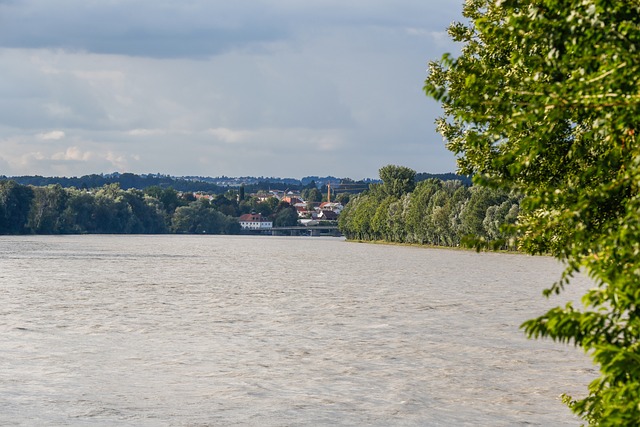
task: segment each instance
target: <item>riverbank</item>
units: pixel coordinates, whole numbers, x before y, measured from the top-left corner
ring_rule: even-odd
[[[371,244],[392,246],[413,247],[431,249],[476,252],[483,252],[500,253],[520,255],[530,255],[520,251],[510,250],[494,250],[484,249],[478,250],[474,248],[465,246],[442,246],[429,244],[425,244],[401,242],[395,242],[383,240],[367,240],[345,239],[346,242],[355,243]],[[543,256],[551,256],[549,255],[540,255]]]

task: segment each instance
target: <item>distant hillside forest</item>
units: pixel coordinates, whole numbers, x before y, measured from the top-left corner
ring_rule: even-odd
[[[380,169],[381,183],[371,184],[368,190],[352,198],[341,214],[339,220],[340,231],[349,239],[370,241],[381,240],[391,242],[425,244],[443,246],[460,246],[467,237],[498,248],[515,249],[508,226],[515,223],[519,213],[519,204],[521,197],[498,190],[476,186],[469,187],[457,180],[445,181],[433,178],[416,182],[416,172],[406,167],[389,165]]]
[[[57,184],[64,188],[91,189],[96,189],[109,184],[118,184],[123,190],[134,189],[143,190],[150,187],[170,188],[182,192],[205,192],[211,194],[223,194],[231,188],[236,188],[243,184],[248,194],[264,190],[296,190],[300,191],[313,185],[321,189],[329,184],[334,191],[355,194],[366,190],[370,184],[379,181],[368,179],[356,181],[349,178],[343,178],[310,176],[299,179],[286,178],[244,177],[237,178],[221,177],[173,177],[166,175],[152,174],[112,173],[110,174],[95,174],[73,177],[16,176],[12,177],[0,176],[0,180],[12,180],[19,184],[40,187]],[[419,173],[416,177],[416,182],[432,178],[444,180],[460,180],[467,186],[471,186],[471,180],[467,177],[460,176],[452,173],[439,174]]]

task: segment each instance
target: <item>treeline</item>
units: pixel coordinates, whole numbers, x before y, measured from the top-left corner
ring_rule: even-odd
[[[64,188],[74,188],[86,190],[98,188],[111,184],[118,184],[124,191],[133,188],[143,190],[150,187],[172,188],[178,191],[189,192],[207,192],[217,194],[224,193],[227,189],[226,187],[217,185],[213,183],[195,180],[176,178],[164,175],[141,175],[130,173],[123,173],[121,174],[96,174],[86,175],[79,177],[45,177],[36,175],[32,176],[0,177],[0,178],[9,179],[23,185],[29,185],[37,187],[43,187],[51,185],[59,185]]]
[[[23,185],[29,185],[37,187],[43,187],[51,185],[59,185],[64,188],[74,188],[88,190],[111,184],[117,184],[124,190],[135,188],[141,190],[151,187],[171,188],[181,192],[205,192],[211,194],[222,194],[231,189],[238,188],[239,185],[223,185],[213,182],[214,178],[204,177],[174,177],[157,174],[140,175],[131,173],[115,173],[111,174],[94,174],[77,177],[64,177],[22,176],[9,177],[0,176],[0,179],[11,180]],[[304,185],[300,180],[267,178],[261,179],[247,177],[245,187],[247,192],[257,192],[263,190],[299,190],[308,187],[311,182],[315,186],[315,180],[307,181]]]
[[[374,184],[365,192],[353,198],[341,213],[339,220],[340,231],[349,239],[362,240],[381,240],[393,242],[425,244],[445,246],[459,246],[468,238],[479,239],[491,243],[499,242],[499,247],[512,248],[513,244],[510,233],[503,225],[515,223],[519,212],[519,197],[499,190],[476,186],[468,187],[458,180],[444,181],[432,178],[416,183],[416,172],[406,167],[390,165],[380,169],[381,184]]]
[[[75,177],[16,176],[11,178],[0,176],[0,180],[12,180],[19,184],[37,187],[44,187],[52,185],[59,185],[64,188],[73,188],[88,190],[99,188],[112,184],[118,184],[123,190],[134,189],[144,190],[151,187],[170,188],[180,192],[202,192],[210,194],[223,194],[231,190],[237,190],[241,184],[231,185],[223,185],[213,182],[214,178],[204,177],[174,177],[156,174],[152,175],[141,175],[130,173],[115,173],[113,174],[94,174]],[[301,180],[268,178],[261,179],[246,177],[247,183],[242,185],[247,194],[257,193],[262,191],[277,190],[283,191],[287,190],[300,191],[311,188],[318,188],[322,194],[327,194],[327,184],[319,181],[305,179]],[[331,177],[334,181],[332,188],[332,193],[359,193],[368,187],[370,180],[354,181],[347,178],[341,180]],[[226,181],[240,182],[243,180],[230,178]]]
[[[229,192],[210,198],[197,198],[191,193],[181,193],[171,188],[151,187],[144,190],[123,189],[117,184],[109,184],[94,190],[88,190],[51,185],[41,187],[19,184],[11,180],[0,181],[0,234],[156,234],[169,233],[236,234],[241,231],[237,218],[244,213],[255,211],[273,219],[274,223],[281,225],[291,225],[297,222],[297,213],[295,208],[274,198],[263,202],[254,197],[245,199],[235,192]]]
[[[231,189],[237,189],[242,183],[247,193],[255,193],[259,191],[278,190],[290,190],[301,191],[308,188],[317,188],[326,195],[328,182],[333,192],[355,194],[362,192],[372,183],[379,181],[368,179],[356,181],[349,178],[321,177],[305,177],[300,180],[289,178],[264,178],[246,177],[242,178],[180,177],[174,177],[166,175],[153,174],[114,173],[112,174],[94,174],[77,177],[47,177],[36,175],[30,175],[10,177],[0,176],[0,180],[13,180],[19,184],[40,187],[58,184],[64,188],[74,188],[88,190],[102,187],[111,184],[119,184],[120,188],[126,190],[134,188],[141,190],[151,187],[171,188],[183,192],[204,192],[212,194],[222,194]],[[465,185],[471,185],[470,179],[453,173],[439,174],[420,173],[416,175],[416,182],[434,177],[443,180],[462,180]]]

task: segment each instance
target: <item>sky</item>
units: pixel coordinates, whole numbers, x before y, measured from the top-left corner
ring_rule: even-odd
[[[434,120],[442,114],[440,106],[422,92],[428,62],[457,49],[445,33],[450,22],[461,20],[462,1],[447,0],[0,0],[0,175],[76,176],[108,172],[157,173],[179,176],[257,176],[298,178],[316,175],[354,178],[377,178],[379,168],[388,164],[407,166],[419,172],[442,173],[456,170],[454,155],[446,150],[441,136],[435,132]]]

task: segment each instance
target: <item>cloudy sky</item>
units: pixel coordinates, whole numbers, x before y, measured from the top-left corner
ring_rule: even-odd
[[[440,113],[440,107],[422,93],[427,62],[457,48],[447,39],[445,30],[450,21],[459,20],[462,0],[0,0],[0,175],[76,176],[90,173],[129,172],[179,175],[300,177],[312,175],[375,179],[379,167],[389,164],[407,165],[419,172],[441,173],[455,171],[455,161],[434,129],[433,121]]]

